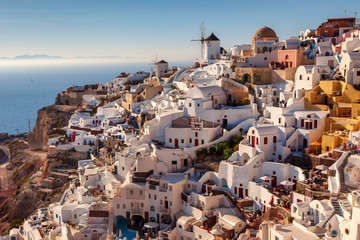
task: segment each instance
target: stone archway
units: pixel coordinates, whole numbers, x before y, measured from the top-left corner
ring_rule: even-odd
[[[251,83],[251,76],[248,74],[244,74],[243,77],[243,83],[248,83],[246,82]]]

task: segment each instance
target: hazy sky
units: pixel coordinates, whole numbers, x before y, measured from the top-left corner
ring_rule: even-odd
[[[220,0],[216,1],[209,0],[205,1],[135,0],[61,0],[57,1],[45,0],[0,0],[0,57],[11,57],[27,54],[45,54],[53,56],[75,57],[80,56],[113,56],[130,57],[134,59],[149,59],[156,54],[160,57],[170,61],[194,59],[200,52],[198,43],[189,41],[200,36],[200,24],[204,21],[207,35],[213,32],[220,38],[222,46],[227,49],[236,44],[251,43],[251,39],[257,29],[265,25],[274,29],[281,40],[299,34],[299,31],[309,28],[316,28],[328,18],[344,17],[347,9],[347,17],[354,16],[354,12],[358,11],[360,17],[360,5],[358,0],[295,1],[291,0],[273,1],[266,0],[248,1],[237,0],[231,1]]]

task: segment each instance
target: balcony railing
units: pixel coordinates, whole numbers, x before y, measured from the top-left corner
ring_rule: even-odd
[[[143,214],[143,208],[131,208],[131,213],[134,214]]]

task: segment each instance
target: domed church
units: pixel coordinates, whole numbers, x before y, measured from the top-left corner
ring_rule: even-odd
[[[255,42],[258,41],[272,41],[277,42],[279,41],[279,37],[278,39],[277,35],[274,30],[266,26],[264,26],[256,31],[252,39],[252,46],[254,49]]]

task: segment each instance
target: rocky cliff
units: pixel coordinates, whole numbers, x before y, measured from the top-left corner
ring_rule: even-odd
[[[59,135],[63,135],[65,133],[60,129],[67,125],[70,118],[76,108],[71,106],[63,105],[52,105],[38,110],[38,114],[36,124],[32,131],[28,136],[28,142],[32,148],[37,149],[47,149],[47,144],[49,138],[55,137]]]

